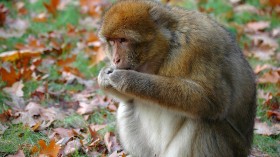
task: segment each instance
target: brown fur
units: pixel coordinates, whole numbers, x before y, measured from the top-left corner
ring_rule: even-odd
[[[151,109],[159,107],[160,112],[167,112],[170,116],[174,114],[179,116],[175,129],[170,133],[173,140],[185,137],[176,137],[180,130],[194,128],[194,133],[191,137],[192,143],[190,151],[186,152],[178,146],[177,150],[173,150],[169,152],[176,152],[181,156],[247,156],[251,146],[255,113],[255,86],[253,73],[236,42],[229,32],[209,17],[195,11],[188,11],[174,7],[170,8],[151,1],[124,0],[113,5],[106,13],[100,31],[100,35],[103,40],[124,38],[129,41],[125,48],[118,50],[129,66],[129,70],[114,69],[109,73],[104,70],[100,72],[99,79],[100,86],[111,95],[120,99],[127,106],[126,111],[135,116],[140,106],[146,106]],[[128,131],[122,131],[120,138],[127,151],[136,156],[152,155],[169,156],[163,149],[153,148],[155,144],[151,142],[151,146],[144,146],[145,140],[137,144],[141,152],[137,151],[129,141],[133,141],[134,136]],[[134,125],[126,124],[140,130],[148,122],[141,119],[141,113],[139,119],[133,120]],[[138,131],[135,135],[149,139],[145,132]],[[172,144],[172,140],[164,146],[167,151]],[[108,43],[108,53],[113,49]],[[168,129],[168,125],[159,127]],[[159,139],[159,143],[167,142]],[[164,122],[159,118],[158,123]],[[108,54],[112,60],[112,53]],[[144,150],[151,153],[144,154]],[[188,128],[185,124],[193,126]]]

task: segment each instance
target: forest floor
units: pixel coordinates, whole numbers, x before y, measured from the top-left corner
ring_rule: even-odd
[[[11,0],[7,1],[0,1],[0,156],[6,156],[10,155],[16,157],[45,155],[46,156],[108,156],[112,157],[121,156],[126,156],[116,137],[115,130],[115,115],[118,104],[105,96],[99,89],[96,83],[96,77],[100,69],[105,65],[104,58],[104,50],[97,36],[97,30],[99,26],[102,13],[112,2],[104,0]],[[277,157],[280,153],[280,49],[280,0],[274,0],[223,0],[171,0],[169,5],[177,5],[189,9],[194,9],[206,13],[221,23],[234,34],[246,57],[252,66],[257,77],[257,113],[253,146],[251,156],[268,156]]]

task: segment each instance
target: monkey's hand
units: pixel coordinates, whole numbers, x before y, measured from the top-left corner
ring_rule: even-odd
[[[132,82],[128,83],[128,79],[129,81],[133,81],[133,75],[134,77],[133,73],[136,71],[128,70],[122,70],[116,69],[111,73],[109,75],[109,84],[115,89],[120,92],[126,92],[126,89],[132,84],[133,84]]]
[[[98,83],[101,89],[105,90],[111,88],[112,88],[112,87],[109,81],[109,76],[114,70],[114,69],[110,67],[106,67],[104,68],[99,72],[98,79]]]
[[[119,92],[121,91],[116,90],[116,83],[113,82],[110,78],[113,72],[117,70],[114,69],[109,67],[104,67],[100,72],[98,76],[98,83],[101,89],[110,96],[120,101],[126,101],[131,100],[131,97],[128,96],[122,93]]]

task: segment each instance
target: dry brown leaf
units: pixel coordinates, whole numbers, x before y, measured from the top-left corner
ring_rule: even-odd
[[[239,5],[235,7],[234,8],[234,12],[239,13],[247,12],[255,14],[257,14],[259,11],[257,8],[249,4],[243,4]]]
[[[265,65],[257,65],[254,70],[255,74],[257,74],[264,70],[272,68],[272,65],[268,64],[263,64]]]
[[[269,155],[264,153],[264,152],[261,151],[256,148],[253,147],[249,156],[247,157],[271,157]]]
[[[269,118],[273,117],[275,120],[280,121],[280,112],[276,110],[275,111],[269,110],[267,112],[268,119]]]
[[[259,83],[278,83],[280,80],[280,73],[278,71],[274,70],[270,70],[270,71],[261,76],[258,80]]]
[[[73,131],[68,129],[62,128],[57,128],[53,129],[54,132],[58,134],[61,138],[70,137],[74,136]]]
[[[12,155],[8,155],[7,157],[25,157],[23,150],[18,150],[16,154]]]
[[[38,104],[33,102],[31,102],[25,107],[25,111],[16,112],[15,114],[14,114],[16,118],[12,121],[15,124],[22,123],[29,126],[29,127],[33,127],[34,126],[40,122],[42,123],[37,130],[42,130],[51,125],[53,121],[60,118],[58,115],[58,114],[60,115],[59,111],[55,110],[55,108],[44,108]]]
[[[111,132],[107,132],[104,137],[104,141],[108,151],[110,152],[114,152],[115,151],[120,150],[121,147],[120,146],[117,141],[117,140],[116,136],[112,133]]]
[[[44,12],[42,13],[37,14],[35,15],[37,16],[33,17],[33,21],[36,22],[47,22],[47,18],[48,18],[47,14]]]
[[[268,34],[263,33],[261,34],[253,35],[249,35],[249,39],[250,37],[253,41],[254,45],[262,48],[271,48],[272,50],[276,50],[279,46],[279,45],[276,39],[270,37]]]
[[[261,122],[257,120],[255,121],[255,125],[254,127],[255,131],[253,131],[257,134],[265,135],[269,136],[272,135],[276,135],[280,134],[280,124],[273,124],[270,126],[265,122]]]
[[[17,2],[15,5],[17,10],[20,15],[25,15],[29,12],[28,11],[25,7],[25,3],[23,2]]]
[[[98,131],[105,128],[107,125],[106,124],[102,125],[97,125],[91,124],[90,127],[92,130]]]
[[[7,18],[6,23],[6,25],[9,25],[9,27],[5,29],[4,28],[0,28],[0,37],[6,39],[6,38],[17,37],[21,37],[26,31],[29,26],[29,23],[26,21],[22,19],[10,19],[8,20]]]
[[[22,81],[17,81],[19,82],[15,82],[12,86],[13,87],[7,87],[3,88],[3,91],[11,95],[11,96],[14,95],[18,97],[23,97],[24,93],[22,89],[23,89],[24,85]]]
[[[68,142],[64,149],[64,155],[68,156],[77,151],[81,148],[82,145],[79,139],[75,139],[75,140]]]
[[[270,22],[266,21],[259,21],[257,22],[251,22],[247,23],[246,28],[247,28],[250,33],[251,31],[254,32],[260,31],[270,27]]]
[[[79,104],[80,107],[77,109],[77,113],[82,115],[92,113],[94,109],[97,109],[97,106],[92,103],[88,103],[80,101]]]
[[[0,122],[7,122],[12,115],[12,111],[10,109],[8,110],[7,110],[0,114]]]
[[[6,21],[7,16],[8,12],[8,9],[3,5],[5,4],[0,3],[0,26],[3,26]]]

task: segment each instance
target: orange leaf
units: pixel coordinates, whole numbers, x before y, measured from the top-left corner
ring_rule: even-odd
[[[41,122],[37,122],[36,125],[35,124],[32,128],[33,131],[37,131],[39,128],[41,124]]]
[[[76,55],[72,55],[74,56],[68,58],[64,60],[60,60],[60,58],[57,62],[57,65],[60,66],[65,66],[71,64],[75,61],[76,61]]]
[[[269,0],[269,4],[273,7],[274,7],[278,5],[280,5],[280,0]]]
[[[7,82],[7,86],[11,86],[12,85],[20,79],[20,75],[17,73],[16,72],[14,68],[12,67],[10,67],[10,71],[5,70],[7,69],[1,68],[0,69],[0,76],[3,82],[4,81],[6,84]]]
[[[276,111],[268,110],[267,113],[268,118],[272,117],[272,116],[276,118],[277,121],[280,121],[280,112]]]
[[[49,144],[48,147],[46,144],[44,140],[39,140],[38,143],[40,145],[39,154],[47,155],[51,157],[56,157],[58,154],[61,147],[57,145],[56,144],[54,139],[52,139]],[[35,145],[32,150],[33,153],[36,153],[36,149],[38,152],[38,149]]]
[[[0,54],[0,60],[4,62],[5,61],[16,61],[20,59],[24,58],[28,57],[26,58],[36,57],[41,55],[41,52],[37,51],[25,50],[21,50],[19,51],[10,51],[4,52]]]
[[[46,2],[43,3],[45,7],[48,11],[50,13],[55,16],[57,11],[57,6],[59,5],[60,1],[61,0],[51,0],[50,4],[44,3]]]

